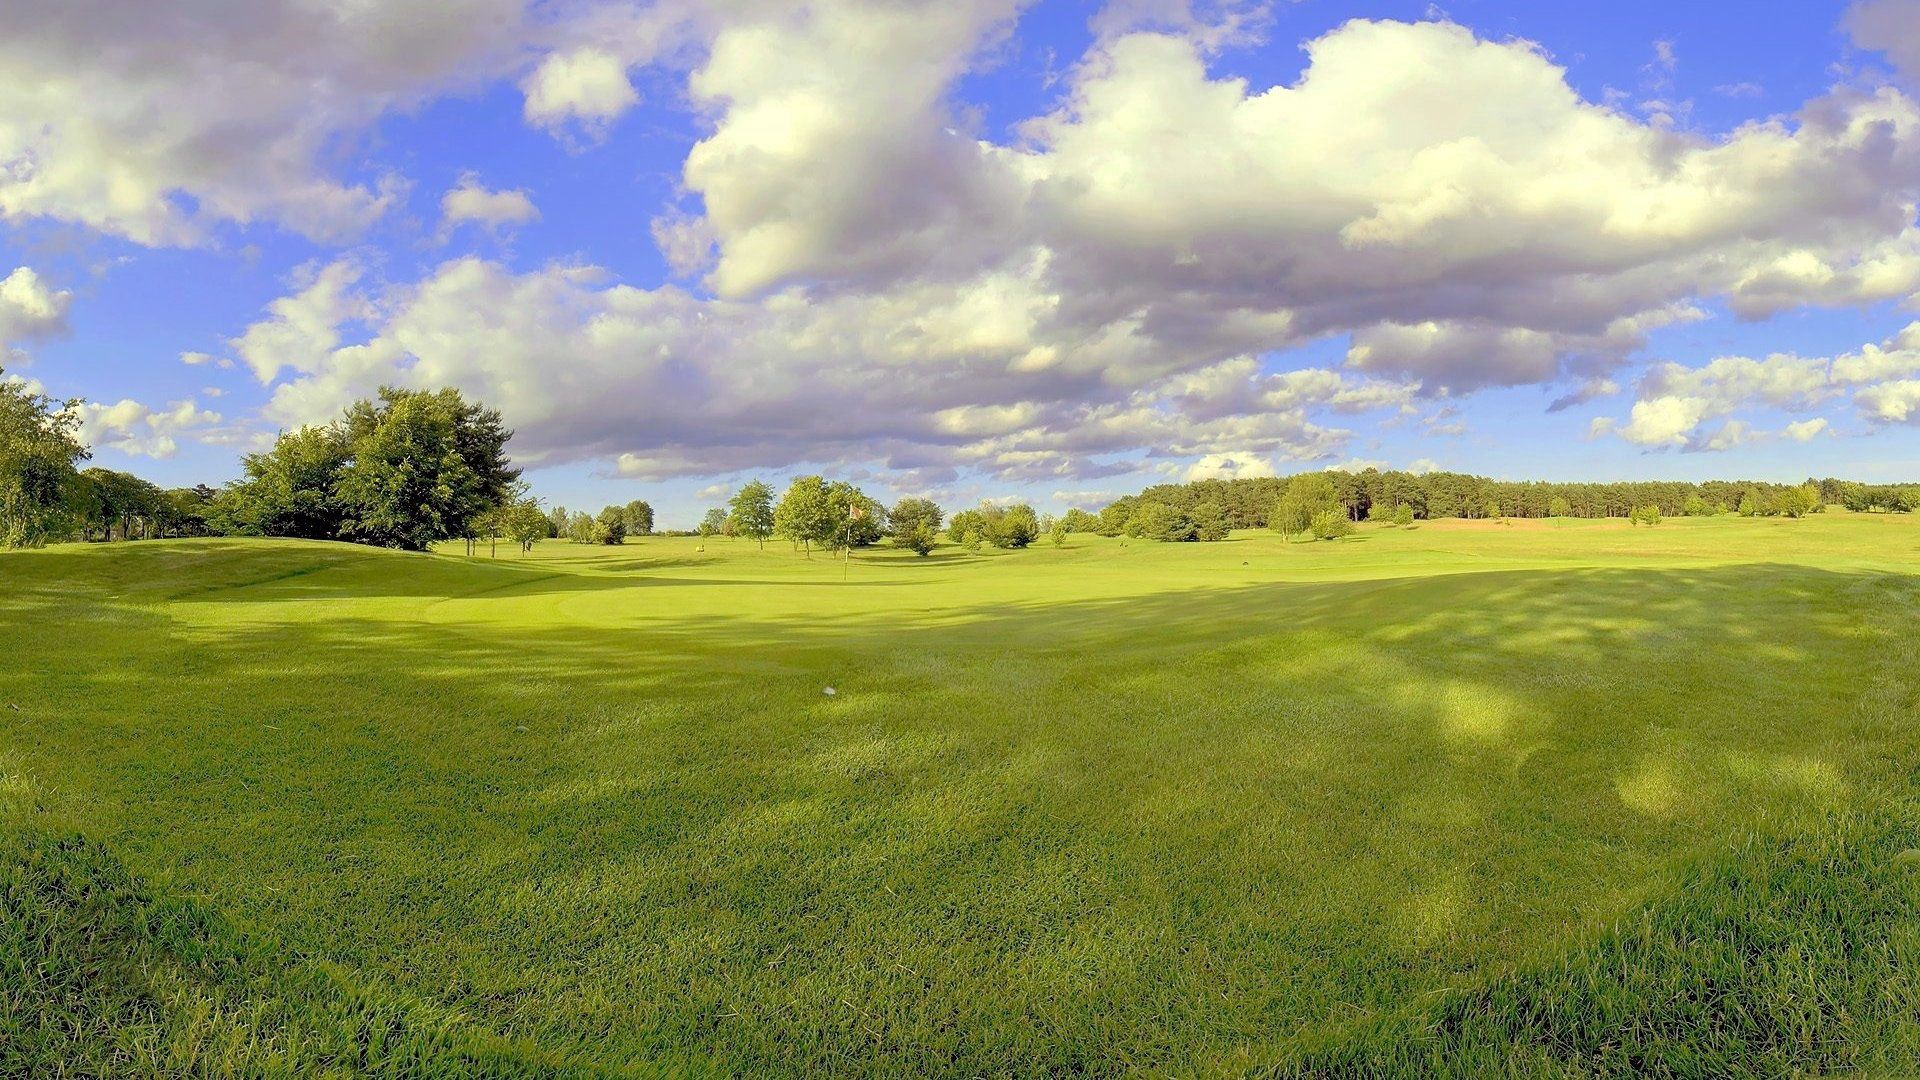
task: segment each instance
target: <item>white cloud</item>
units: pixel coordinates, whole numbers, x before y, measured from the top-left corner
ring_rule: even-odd
[[[716,131],[689,155],[684,180],[706,211],[661,233],[678,266],[711,265],[710,285],[738,299],[797,284],[816,292],[867,291],[914,279],[961,282],[1028,266],[1049,343],[1035,362],[1075,365],[1074,343],[1123,332],[1170,371],[1351,332],[1350,364],[1381,375],[1414,377],[1433,391],[1603,378],[1662,326],[1702,317],[1699,298],[1725,297],[1746,315],[1807,303],[1850,304],[1907,294],[1920,286],[1920,238],[1912,210],[1920,191],[1920,109],[1899,93],[1838,90],[1793,117],[1750,124],[1718,138],[1671,131],[1577,96],[1560,68],[1527,42],[1484,42],[1460,26],[1355,20],[1308,44],[1310,67],[1296,84],[1260,89],[1209,73],[1205,36],[1179,16],[1189,5],[1138,2],[1114,19],[1075,71],[1064,106],[1023,126],[1020,142],[1001,145],[972,134],[945,95],[1004,29],[1012,4],[986,0],[868,14],[846,0],[729,24],[690,83],[695,100],[717,111]]]
[[[363,273],[353,260],[340,260],[303,275],[306,280],[301,292],[273,301],[269,306],[271,317],[251,324],[242,335],[228,342],[264,385],[271,382],[285,367],[303,373],[318,372],[333,359],[343,323],[369,316],[372,307],[353,290]]]
[[[377,306],[356,293],[351,265],[327,266],[240,339],[236,349],[276,383],[264,419],[275,426],[319,420],[381,385],[458,386],[502,407],[516,432],[516,453],[529,461],[612,460],[621,474],[649,478],[828,462],[873,461],[934,479],[964,468],[1006,479],[1088,478],[1134,470],[1111,456],[1144,450],[1167,459],[1239,454],[1304,461],[1332,456],[1349,433],[1317,422],[1313,415],[1397,408],[1409,391],[1337,372],[1266,373],[1242,364],[1204,378],[1205,393],[1186,378],[1128,365],[1135,343],[1123,336],[1083,345],[1087,370],[1024,363],[1035,348],[1036,326],[1010,298],[1023,296],[1017,282],[988,282],[959,293],[933,285],[877,296],[818,297],[792,289],[757,301],[709,300],[672,286],[649,290],[609,283],[598,269],[560,265],[518,275],[495,263],[469,258],[450,261],[414,287],[389,291]],[[368,334],[350,341],[341,334],[346,321],[366,321]]]
[[[320,240],[350,235],[390,209],[402,189],[391,178],[345,179],[331,173],[342,143],[386,114],[522,65],[524,43],[542,36],[520,0],[393,0],[381,3],[309,3],[302,0],[265,0],[238,6],[218,0],[84,0],[72,3],[13,3],[0,10],[0,172],[0,220],[45,218],[79,224],[148,245],[198,244],[216,224],[271,220]]]
[[[89,447],[107,447],[129,455],[162,458],[172,457],[177,450],[177,437],[200,433],[221,421],[220,414],[200,409],[193,399],[174,402],[164,409],[155,410],[130,398],[113,404],[83,403],[78,407],[81,423],[78,436]]]
[[[1710,135],[1673,130],[1579,95],[1553,60],[1525,41],[1484,41],[1459,25],[1355,20],[1307,44],[1308,68],[1290,85],[1260,86],[1219,71],[1221,42],[1254,31],[1256,6],[1136,0],[1109,10],[1053,109],[997,140],[954,90],[996,56],[1020,0],[825,0],[803,5],[744,0],[728,5],[666,3],[570,19],[523,52],[492,30],[437,44],[432,57],[370,59],[330,36],[298,70],[323,88],[370,68],[369,86],[326,96],[249,204],[256,167],[129,186],[125,208],[60,211],[134,237],[272,213],[298,221],[291,192],[351,211],[379,194],[326,179],[313,149],[396,105],[468,78],[525,76],[527,118],[547,128],[601,130],[638,99],[630,73],[657,61],[688,68],[687,97],[711,125],[682,168],[686,198],[657,216],[653,235],[675,269],[711,290],[628,287],[588,267],[556,265],[521,274],[476,258],[446,262],[417,283],[369,294],[351,258],[314,270],[231,345],[272,393],[268,420],[314,419],[382,383],[458,385],[508,409],[521,453],[543,460],[609,459],[623,474],[656,478],[807,461],[875,460],[931,478],[962,469],[1016,479],[1085,478],[1136,469],[1202,462],[1334,460],[1352,439],[1328,417],[1417,410],[1419,401],[1494,386],[1553,385],[1559,408],[1617,392],[1619,369],[1660,331],[1723,301],[1742,314],[1910,297],[1920,290],[1920,109],[1899,90],[1839,88],[1789,115]],[[1644,446],[1692,446],[1755,436],[1733,413],[1751,406],[1802,412],[1848,392],[1871,418],[1898,412],[1899,363],[1864,350],[1855,360],[1726,359],[1699,369],[1658,365],[1615,432]],[[1284,349],[1348,335],[1344,367],[1272,372]],[[510,224],[532,212],[471,181],[474,210],[446,218]],[[231,129],[266,145],[293,107],[272,94]],[[237,31],[198,52],[222,61],[272,52]],[[500,0],[499,23],[524,31],[521,9]]]
[[[197,351],[187,351],[180,354],[180,361],[189,366],[204,366],[211,365],[223,370],[231,370],[235,365],[231,358],[217,357],[208,353]]]
[[[30,267],[20,266],[0,280],[0,347],[53,336],[65,332],[72,295],[67,291],[54,289]]]
[[[1590,430],[1595,435],[1613,433],[1646,448],[1725,449],[1766,436],[1744,424],[1734,428],[1732,420],[1715,434],[1702,434],[1702,425],[1746,410],[1767,409],[1790,413],[1805,412],[1850,394],[1858,411],[1872,423],[1903,423],[1913,415],[1920,372],[1920,322],[1884,342],[1835,358],[1807,358],[1781,353],[1759,360],[1743,357],[1723,357],[1693,369],[1669,362],[1651,369],[1641,381],[1628,421],[1622,425],[1609,418],[1597,419]],[[1815,417],[1787,424],[1779,436],[1803,443],[1830,429],[1826,418]]]
[[[1920,420],[1920,379],[1893,380],[1861,391],[1855,395],[1856,402],[1871,420],[1889,423],[1905,423]]]
[[[1384,471],[1390,468],[1389,462],[1383,460],[1359,458],[1358,457],[1327,466],[1328,471],[1335,471],[1351,473],[1359,473],[1372,469]]]
[[[746,297],[800,276],[883,283],[905,273],[975,268],[1008,248],[1023,192],[1002,151],[971,138],[945,100],[949,88],[986,40],[1008,30],[1017,0],[948,0],[877,5],[856,0],[823,0],[807,5],[772,5],[720,28],[688,86],[695,103],[719,113],[714,132],[691,149],[684,166],[684,184],[701,199],[720,254],[708,281],[723,297]]]
[[[528,122],[551,130],[572,122],[577,122],[590,131],[600,132],[640,100],[627,76],[627,63],[610,52],[593,46],[550,55],[520,83],[525,96],[524,113]]]
[[[538,221],[541,215],[524,189],[494,191],[482,186],[476,173],[463,174],[457,186],[442,195],[441,206],[444,228],[449,230],[462,224],[473,223],[493,232]]]
[[[1818,417],[1802,421],[1790,422],[1781,432],[1784,437],[1795,442],[1808,442],[1830,429],[1828,419]]]
[[[1192,464],[1186,471],[1183,478],[1188,483],[1200,480],[1269,477],[1275,475],[1272,464],[1266,459],[1256,454],[1240,452],[1208,454]]]

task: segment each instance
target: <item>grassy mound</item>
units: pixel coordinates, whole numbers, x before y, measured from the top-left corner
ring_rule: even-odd
[[[239,931],[201,903],[155,894],[99,844],[78,836],[11,828],[0,835],[0,1076],[277,1076],[546,1077],[578,1072],[556,1058],[470,1030],[460,1019],[361,986],[323,964],[289,963],[283,952],[257,936]]]

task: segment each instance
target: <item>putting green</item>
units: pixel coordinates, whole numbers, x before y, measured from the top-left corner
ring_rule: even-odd
[[[603,549],[544,542],[529,556],[407,555],[318,542],[210,540],[79,546],[0,555],[0,818],[6,829],[0,969],[0,1070],[73,1062],[74,1072],[383,1072],[397,1075],[706,1073],[1431,1072],[1405,1031],[1520,1073],[1830,1068],[1901,1060],[1916,1036],[1897,1019],[1919,943],[1906,864],[1920,735],[1920,518],[1833,512],[1805,520],[1436,522],[1316,544],[1243,533],[1222,544],[1166,545],[1086,537],[1020,552],[857,552],[850,563],[742,541],[649,538]],[[1806,967],[1773,970],[1771,945],[1689,963],[1632,950],[1632,926],[1668,945],[1771,919]],[[1758,1034],[1684,1033],[1714,1001],[1767,1019]],[[1541,995],[1569,1011],[1617,1010],[1610,1035],[1555,1028]],[[1664,1022],[1665,1057],[1632,1056]],[[1501,1013],[1486,1031],[1443,1019]]]

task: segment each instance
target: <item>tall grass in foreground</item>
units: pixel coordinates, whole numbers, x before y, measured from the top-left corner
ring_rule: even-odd
[[[155,894],[96,841],[26,828],[0,829],[0,1077],[246,1076],[551,1077],[570,1071],[552,1057],[466,1030],[461,1019],[361,985],[328,965],[287,956],[263,938],[236,928],[202,902]]]
[[[1604,933],[1561,956],[1345,1029],[1316,1031],[1290,1057],[1248,1069],[1288,1077],[1772,1077],[1854,1071],[1907,1076],[1920,1062],[1920,817],[1909,804],[1875,810],[1850,810],[1781,838],[1759,836],[1704,863],[1669,895],[1639,907]],[[100,843],[14,828],[0,844],[0,1074],[12,1076],[276,1076],[513,1077],[597,1075],[591,1067],[473,1030],[462,1018],[353,983],[324,963],[285,955],[197,902],[158,895],[136,880]]]
[[[1321,1038],[1276,1071],[1282,1076],[1559,1077],[1778,1077],[1860,1070],[1869,1075],[1913,1075],[1920,1064],[1920,823],[1911,805],[1875,811],[1850,811],[1786,838],[1755,837],[1697,868],[1672,895],[1640,907],[1595,939],[1537,967],[1506,974]]]

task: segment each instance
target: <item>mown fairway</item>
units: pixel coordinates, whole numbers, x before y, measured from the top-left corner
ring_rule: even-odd
[[[783,545],[651,538],[604,550],[548,541],[527,558],[402,555],[327,543],[215,540],[61,547],[0,557],[0,1073],[382,1072],[399,1075],[738,1073],[1095,1074],[1638,1072],[1714,1075],[1907,1066],[1917,1061],[1916,784],[1920,737],[1920,520],[1834,512],[1811,519],[1432,524],[1329,544],[1285,544],[1267,533],[1178,547],[1076,536],[1065,550],[802,558]]]

